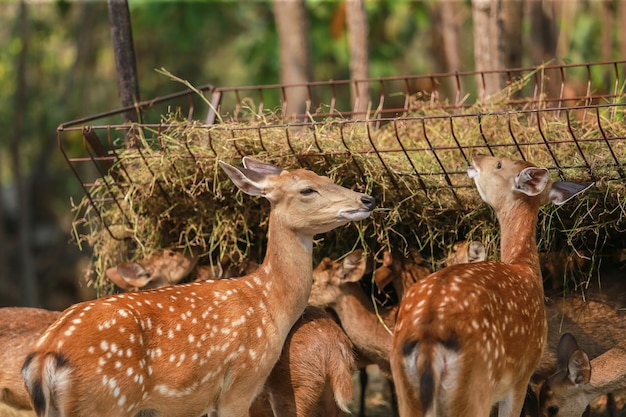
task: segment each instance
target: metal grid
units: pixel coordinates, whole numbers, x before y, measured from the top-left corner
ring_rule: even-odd
[[[357,81],[344,80],[291,85],[271,85],[221,88],[208,85],[140,103],[131,108],[123,108],[65,123],[58,127],[58,146],[94,208],[98,210],[92,190],[99,178],[112,186],[124,186],[110,170],[122,149],[131,147],[140,150],[147,143],[141,132],[146,128],[156,133],[148,146],[160,148],[159,133],[169,128],[160,117],[176,108],[189,120],[194,120],[237,135],[257,135],[261,150],[267,128],[284,127],[281,140],[303,167],[311,167],[330,156],[375,154],[393,187],[398,189],[406,178],[414,178],[425,197],[430,198],[442,187],[462,204],[458,189],[470,186],[463,166],[451,166],[447,161],[452,153],[468,162],[473,152],[491,153],[526,159],[529,151],[539,147],[550,156],[544,165],[563,179],[572,178],[595,181],[626,181],[626,156],[615,150],[616,144],[626,139],[609,127],[624,120],[626,60],[608,62],[547,66],[484,72],[467,72],[380,78]],[[292,140],[293,129],[325,126],[330,123],[339,127],[340,150],[327,148],[316,139],[314,148],[303,152]],[[506,81],[507,87],[492,107],[484,106],[477,110],[476,103],[491,100],[485,94],[485,79],[495,75]],[[367,131],[370,146],[353,150],[345,130],[359,124]],[[366,110],[359,110],[361,98],[350,98],[357,83],[369,83],[372,98]],[[543,123],[546,117],[562,119],[561,128],[568,134],[556,142],[545,129]],[[589,143],[601,144],[607,160],[599,172],[593,161],[595,157],[584,150]],[[395,139],[392,145],[379,146],[371,135],[381,129],[387,129]],[[511,121],[522,115],[534,132],[532,136],[520,135]],[[390,155],[405,157],[411,167],[409,171],[399,172],[388,163]],[[209,129],[206,140],[206,156],[189,151],[189,158],[216,156],[214,138]],[[405,146],[408,125],[422,132],[419,146]],[[290,98],[295,91],[305,98],[295,114],[286,115]],[[442,129],[442,121],[450,140],[444,144],[431,142],[432,128]],[[477,133],[478,143],[469,144],[459,139],[459,130],[469,127]],[[121,124],[121,115],[127,111],[139,112],[141,123],[137,125]],[[428,154],[432,162],[428,169],[420,169],[412,163],[416,154]],[[561,160],[553,150],[566,147],[577,162]],[[483,130],[489,122],[502,126],[497,135]],[[577,128],[592,125],[598,134],[590,136]],[[365,172],[354,158],[351,165],[358,172]],[[112,197],[110,204],[120,204]]]

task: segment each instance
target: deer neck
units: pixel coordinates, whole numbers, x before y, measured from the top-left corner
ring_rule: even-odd
[[[536,231],[538,212],[538,208],[518,199],[509,210],[502,210],[497,213],[501,231],[501,261],[508,264],[515,264],[529,267],[534,275],[538,276],[541,281],[541,276],[536,238]]]
[[[373,307],[372,303],[363,292],[357,283],[350,283],[343,286],[344,290],[341,296],[334,305],[334,309],[337,314],[346,333],[360,351],[369,356],[372,360],[379,359],[383,359],[388,363],[389,357],[389,349],[391,345],[392,336],[381,323]],[[385,319],[387,310],[383,311],[380,309],[379,314]],[[393,330],[392,324],[390,329]]]
[[[267,275],[260,278],[270,284],[266,296],[266,301],[271,311],[277,312],[275,318],[280,326],[285,325],[288,331],[305,309],[312,285],[312,255],[313,237],[299,234],[286,227],[270,214],[267,249],[264,260],[258,271],[258,275]]]

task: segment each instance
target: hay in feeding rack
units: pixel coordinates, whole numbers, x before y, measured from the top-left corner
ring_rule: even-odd
[[[626,162],[626,127],[623,122],[623,106],[588,108],[586,116],[559,109],[517,109],[475,106],[458,115],[422,104],[404,116],[382,121],[382,128],[373,122],[335,118],[322,122],[277,124],[270,113],[254,116],[249,123],[224,123],[209,126],[182,118],[177,113],[166,115],[160,125],[135,125],[130,127],[135,146],[115,152],[116,164],[91,192],[96,208],[85,198],[77,208],[77,223],[87,227],[79,237],[93,246],[96,275],[93,284],[105,292],[110,288],[103,278],[105,269],[125,260],[144,258],[161,247],[201,247],[210,260],[235,252],[261,261],[264,251],[268,202],[241,194],[216,164],[219,159],[238,165],[244,155],[291,170],[302,167],[327,175],[340,184],[375,196],[381,209],[359,224],[351,224],[322,236],[316,250],[316,259],[332,254],[340,255],[362,245],[376,252],[382,245],[404,250],[413,245],[432,259],[441,259],[452,242],[465,238],[484,241],[491,258],[497,253],[499,234],[493,211],[481,201],[465,169],[475,152],[526,159],[551,169],[553,179],[596,181],[596,188],[559,209],[547,205],[539,217],[538,238],[541,249],[559,248],[586,249],[595,255],[608,245],[623,247],[626,207],[623,174]]]

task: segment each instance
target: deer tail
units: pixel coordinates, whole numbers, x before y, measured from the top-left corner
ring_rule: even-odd
[[[22,368],[22,375],[24,378],[26,388],[30,396],[34,410],[38,417],[50,417],[63,415],[60,405],[64,403],[64,399],[67,395],[70,381],[69,377],[70,367],[65,357],[59,353],[54,353],[43,356],[36,352],[32,352],[27,357]]]
[[[436,416],[436,411],[441,386],[445,384],[446,388],[455,385],[456,381],[447,380],[442,382],[442,375],[445,369],[450,378],[450,367],[454,367],[455,360],[458,355],[459,346],[456,338],[449,338],[448,340],[438,341],[434,343],[422,343],[415,341],[406,342],[403,348],[404,361],[403,362],[404,370],[408,382],[418,398],[422,413],[425,417]]]
[[[353,387],[352,372],[354,368],[354,355],[352,351],[348,351],[343,345],[341,348],[333,352],[330,359],[329,374],[329,378],[336,404],[343,412],[350,413],[348,404],[352,401],[353,391]]]

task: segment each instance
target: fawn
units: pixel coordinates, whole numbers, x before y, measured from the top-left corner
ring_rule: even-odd
[[[428,415],[466,417],[488,416],[493,405],[497,405],[499,417],[520,415],[530,377],[539,362],[546,338],[546,321],[543,303],[543,288],[536,242],[536,224],[540,207],[550,201],[556,204],[562,204],[593,185],[568,182],[551,182],[548,171],[524,161],[477,155],[468,168],[468,174],[474,181],[482,199],[495,210],[501,228],[501,262],[489,261],[456,265],[441,269],[413,285],[407,292],[401,303],[394,332],[390,358],[392,372],[397,391],[401,417]]]
[[[259,392],[279,357],[289,331],[305,309],[312,284],[312,253],[314,235],[369,217],[376,203],[373,197],[341,187],[327,178],[303,169],[287,172],[276,166],[262,163],[244,157],[242,169],[220,161],[220,165],[236,186],[249,195],[266,197],[271,203],[266,254],[261,266],[256,272],[238,279],[196,282],[137,293],[127,293],[71,306],[41,337],[25,360],[22,373],[37,416],[133,416],[138,413],[154,410],[168,417],[187,417],[213,413],[219,416],[248,416],[251,402]]]
[[[582,416],[590,401],[602,394],[614,392],[626,388],[626,346],[623,344],[608,350],[590,361],[586,352],[580,349],[574,335],[565,332],[561,337],[556,350],[557,368],[555,373],[548,378],[540,382],[536,388],[536,400],[538,408],[531,411],[527,410],[527,415],[542,417],[577,417]]]

